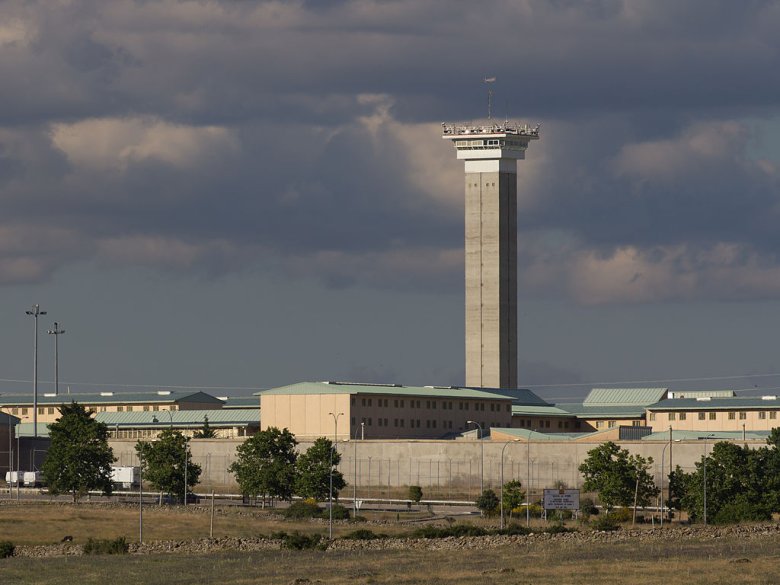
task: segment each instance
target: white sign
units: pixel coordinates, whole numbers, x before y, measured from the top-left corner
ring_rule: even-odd
[[[578,510],[580,506],[579,499],[580,491],[577,489],[544,489],[543,508],[546,510]]]

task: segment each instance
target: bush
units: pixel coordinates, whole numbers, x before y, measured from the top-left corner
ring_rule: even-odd
[[[770,511],[765,507],[758,505],[752,505],[747,502],[734,502],[723,505],[711,521],[715,524],[731,524],[743,522],[754,522],[771,520],[772,516]]]
[[[580,500],[580,511],[582,516],[587,519],[590,515],[598,515],[600,510],[596,507],[592,498],[587,497]]]
[[[297,501],[291,504],[284,512],[284,516],[288,519],[300,519],[320,517],[322,510],[315,502],[305,500]]]
[[[418,504],[421,500],[423,496],[423,492],[421,486],[412,485],[414,486],[409,486],[409,490],[408,495],[409,499]]]
[[[291,534],[289,534],[283,531],[274,533],[271,536],[272,539],[282,540],[281,544],[282,548],[294,550],[314,549],[319,547],[322,537],[320,534],[307,535],[294,530]]]
[[[469,524],[454,524],[454,525],[442,528],[432,526],[428,526],[415,530],[412,534],[412,538],[421,538],[432,539],[452,537],[477,536],[483,536],[488,534],[488,531],[480,527]]]
[[[625,523],[632,522],[633,518],[633,508],[618,508],[609,512],[609,516],[613,517],[617,522],[621,523]]]
[[[481,511],[484,516],[490,517],[497,513],[500,503],[496,493],[491,489],[485,489],[475,502],[476,507]]]
[[[343,536],[342,539],[353,540],[369,540],[382,539],[387,537],[383,534],[377,534],[370,530],[366,529],[358,529]]]
[[[614,531],[620,529],[620,522],[616,519],[614,515],[610,514],[600,515],[591,523],[591,527],[595,530],[600,531]]]
[[[334,520],[349,520],[350,516],[350,512],[348,508],[338,504],[334,504],[332,507],[332,516]],[[326,519],[330,518],[330,511],[326,508],[320,511],[319,517]]]
[[[0,559],[9,557],[13,556],[15,550],[15,546],[12,542],[8,541],[0,541]]]
[[[129,546],[124,536],[114,539],[97,539],[89,538],[83,548],[84,554],[91,555],[114,554],[125,554],[128,552]]]
[[[569,528],[560,523],[556,523],[544,529],[544,532],[550,534],[555,534],[566,533],[577,532],[576,528]]]
[[[512,510],[513,516],[522,517],[526,517],[526,508],[529,507],[529,512],[531,517],[541,517],[542,513],[542,508],[540,504],[534,503],[529,506],[523,505],[516,508]]]
[[[525,535],[529,534],[533,531],[526,527],[516,523],[510,523],[505,529],[497,531],[499,535]]]

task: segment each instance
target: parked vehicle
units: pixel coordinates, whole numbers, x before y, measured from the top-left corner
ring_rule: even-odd
[[[140,468],[136,466],[112,466],[111,471],[111,481],[115,486],[127,489],[138,487],[140,483]]]

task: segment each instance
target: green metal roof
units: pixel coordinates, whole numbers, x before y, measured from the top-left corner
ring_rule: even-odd
[[[224,409],[257,408],[259,407],[259,399],[255,396],[243,396],[239,397],[225,397],[223,407]]]
[[[587,406],[581,403],[563,403],[555,405],[560,409],[580,419],[605,419],[628,418],[640,418],[644,416],[646,409],[642,406]]]
[[[541,433],[529,429],[515,428],[494,428],[495,432],[508,435],[515,437],[524,439],[528,441],[567,441],[579,438],[594,433]]]
[[[364,384],[341,382],[303,382],[257,392],[256,395],[295,395],[326,394],[372,394],[427,397],[437,398],[511,400],[510,397],[472,388],[431,386],[420,387],[396,385]]]
[[[528,389],[511,389],[489,388],[467,387],[467,388],[475,390],[480,390],[494,394],[498,394],[503,396],[512,398],[513,402],[513,405],[527,405],[548,406],[552,406],[552,405]]]
[[[571,417],[572,414],[562,409],[555,406],[518,405],[513,404],[512,409],[512,416],[525,415],[561,417]]]
[[[669,388],[593,388],[583,402],[583,406],[645,406],[659,401],[665,398]]]
[[[176,429],[200,429],[204,423],[204,417],[208,417],[209,426],[215,428],[221,428],[243,426],[260,426],[260,409],[208,409],[206,410],[162,411],[126,412],[101,412],[96,414],[95,420],[104,423],[111,429],[118,427],[122,429],[139,429],[143,428],[164,429],[172,425]],[[33,423],[18,424],[18,435],[29,437],[34,435]],[[38,436],[49,436],[47,423],[38,422]],[[170,411],[172,419],[167,416]]]
[[[711,410],[741,410],[752,409],[757,410],[761,409],[776,410],[780,410],[780,397],[772,395],[765,397],[743,397],[700,399],[667,399],[648,406],[648,410],[655,411],[702,410],[706,411]]]
[[[38,393],[38,406],[50,406],[68,404],[72,402],[83,404],[101,404],[166,403],[192,402],[203,403],[211,403],[217,406],[222,406],[222,401],[211,395],[203,392],[174,391],[140,392],[124,392],[120,391],[110,392],[61,394],[43,393]],[[21,395],[0,395],[0,404],[12,406],[33,406],[33,398],[32,393]]]
[[[743,435],[742,431],[700,431],[672,430],[672,440],[676,441],[697,440],[702,440],[706,438],[711,441],[718,440],[732,440],[737,441],[743,439]],[[745,440],[765,440],[769,435],[771,431],[746,431],[744,435]],[[642,440],[653,441],[663,441],[668,442],[669,438],[669,432],[667,431],[653,433],[642,438]]]

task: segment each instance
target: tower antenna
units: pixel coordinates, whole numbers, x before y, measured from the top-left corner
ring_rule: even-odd
[[[496,82],[496,76],[490,77],[484,77],[483,81],[488,87],[488,120],[492,120],[492,99],[493,95],[492,84]]]

